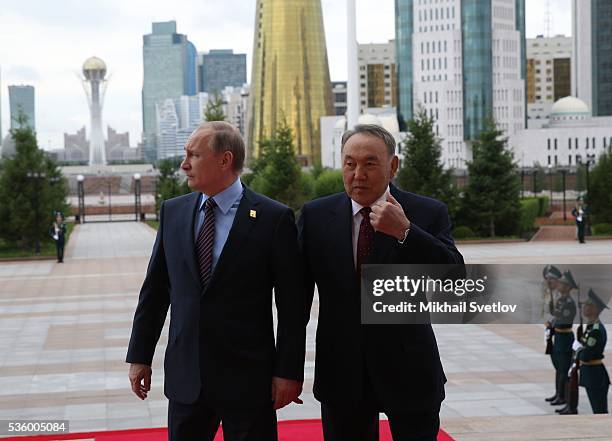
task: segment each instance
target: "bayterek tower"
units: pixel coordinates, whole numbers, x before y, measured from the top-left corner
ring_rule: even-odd
[[[106,89],[107,81],[105,77],[107,71],[105,62],[99,58],[94,56],[86,60],[83,65],[83,76],[82,81],[89,104],[91,119],[91,126],[89,152],[89,166],[106,165],[105,145],[102,127],[102,111],[104,96]]]

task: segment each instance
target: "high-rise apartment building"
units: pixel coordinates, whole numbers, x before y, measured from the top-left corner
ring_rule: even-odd
[[[571,95],[571,64],[573,43],[571,37],[559,35],[552,37],[537,36],[537,38],[527,39],[527,114],[531,124],[532,120],[538,120],[547,121],[550,115],[550,111],[553,104],[560,99]]]
[[[397,96],[397,80],[395,58],[395,41],[391,39],[388,43],[376,44],[360,44],[358,48],[359,80],[360,109],[362,114],[368,108],[372,108],[390,106],[396,106]]]
[[[332,81],[333,109],[334,115],[345,115],[347,111],[347,81]]]
[[[144,73],[142,95],[143,123],[143,136],[145,155],[146,160],[152,162],[157,159],[156,124],[156,103],[168,98],[173,98],[183,95],[194,95],[197,89],[196,77],[197,52],[194,45],[188,40],[186,35],[177,33],[176,21],[152,23],[152,33],[143,36],[143,68]]]
[[[525,92],[525,5],[523,0],[396,0],[396,47],[398,70],[399,115],[403,126],[421,106],[435,121],[435,132],[442,140],[442,158],[447,167],[464,168],[466,160],[471,160],[471,145],[483,129],[488,119],[492,117],[506,134],[510,135],[524,128],[526,119]]]
[[[593,116],[612,116],[612,2],[608,0],[573,0],[573,10],[574,62],[574,73],[572,81],[572,94],[586,102],[592,112]]]
[[[199,91],[209,93],[221,93],[227,86],[232,87],[241,88],[247,81],[246,58],[246,54],[234,54],[232,49],[224,49],[222,50],[211,50],[207,53],[200,53],[198,59],[199,85]]]
[[[280,122],[284,119],[293,130],[295,149],[301,163],[311,163],[320,159],[320,117],[332,113],[332,100],[321,4],[321,0],[257,0],[251,88],[252,106],[249,134],[250,157],[259,157],[259,139],[270,137]]]
[[[27,85],[13,85],[8,86],[9,94],[10,118],[10,126],[12,130],[20,127],[19,118],[22,114],[26,119],[26,124],[34,130],[36,129],[35,118],[35,90],[33,86]]]

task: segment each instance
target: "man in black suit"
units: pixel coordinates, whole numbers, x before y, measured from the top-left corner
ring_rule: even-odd
[[[389,264],[432,263],[446,264],[463,263],[463,258],[455,247],[451,234],[451,224],[445,204],[433,199],[402,191],[390,184],[397,170],[399,161],[395,153],[395,140],[385,129],[372,125],[360,125],[344,133],[342,141],[343,178],[346,191],[309,202],[303,207],[298,226],[299,238],[305,262],[307,291],[310,295],[309,310],[315,282],[318,288],[319,302],[314,392],[321,405],[325,441],[357,441],[378,439],[378,412],[387,413],[394,440],[435,440],[439,429],[439,409],[444,396],[445,377],[441,364],[434,334],[430,325],[360,325],[360,266],[365,263]]]
[[[185,171],[192,193],[166,201],[161,207],[159,229],[137,307],[126,361],[131,363],[129,375],[133,391],[141,400],[146,398],[151,386],[151,362],[170,304],[171,308],[168,342],[165,357],[165,394],[169,399],[169,440],[212,440],[222,420],[225,441],[277,440],[275,410],[298,400],[302,387],[305,348],[304,297],[300,286],[301,274],[296,228],[292,209],[243,187],[239,178],[245,155],[244,143],[238,131],[226,122],[209,122],[201,125],[191,136],[185,148],[186,155],[181,167]],[[277,338],[275,343],[272,309],[272,292],[273,288],[278,316]]]

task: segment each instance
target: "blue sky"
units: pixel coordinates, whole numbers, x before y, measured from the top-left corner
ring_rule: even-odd
[[[8,131],[9,116],[7,84],[30,84],[36,87],[36,118],[39,144],[45,148],[63,147],[63,133],[75,131],[88,123],[89,117],[85,96],[78,77],[83,60],[95,54],[105,60],[111,76],[103,110],[103,122],[122,132],[129,131],[131,144],[136,145],[141,135],[142,35],[149,32],[153,21],[177,20],[178,32],[187,34],[199,51],[223,48],[231,48],[240,53],[247,53],[247,64],[250,72],[255,0],[128,0],[60,0],[53,2],[42,0],[3,0],[0,12],[0,67],[2,71],[2,136]],[[394,38],[394,0],[357,0],[357,36],[360,43],[381,42]],[[346,80],[345,0],[322,0],[331,79]],[[552,34],[571,32],[571,0],[551,0]],[[530,38],[545,31],[545,0],[527,0],[527,33]]]

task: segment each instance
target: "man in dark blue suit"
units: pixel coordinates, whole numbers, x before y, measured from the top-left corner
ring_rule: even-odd
[[[151,362],[169,307],[171,311],[168,341],[165,357],[165,394],[169,399],[169,440],[212,440],[222,420],[225,441],[264,441],[277,439],[275,410],[298,400],[302,387],[305,346],[304,300],[295,223],[292,209],[243,187],[239,178],[245,155],[244,143],[238,131],[226,122],[209,122],[201,125],[188,140],[182,167],[194,192],[165,202],[161,207],[159,229],[135,314],[127,359],[131,363],[129,376],[134,393],[141,399],[146,399],[151,383]],[[278,317],[277,337],[275,342],[272,311],[273,288]]]
[[[326,441],[357,441],[378,439],[378,412],[387,413],[394,440],[435,440],[439,429],[439,409],[444,396],[445,377],[441,364],[434,334],[430,325],[360,325],[360,268],[363,263],[392,264],[444,264],[463,263],[463,258],[455,247],[451,234],[451,224],[445,204],[436,200],[399,190],[390,183],[398,168],[399,161],[395,153],[395,140],[385,129],[372,125],[360,125],[344,134],[342,141],[344,192],[309,202],[303,207],[298,227],[300,243],[305,261],[307,291],[310,296],[309,309],[316,282],[320,302],[317,331],[314,394],[321,403],[323,428]]]

